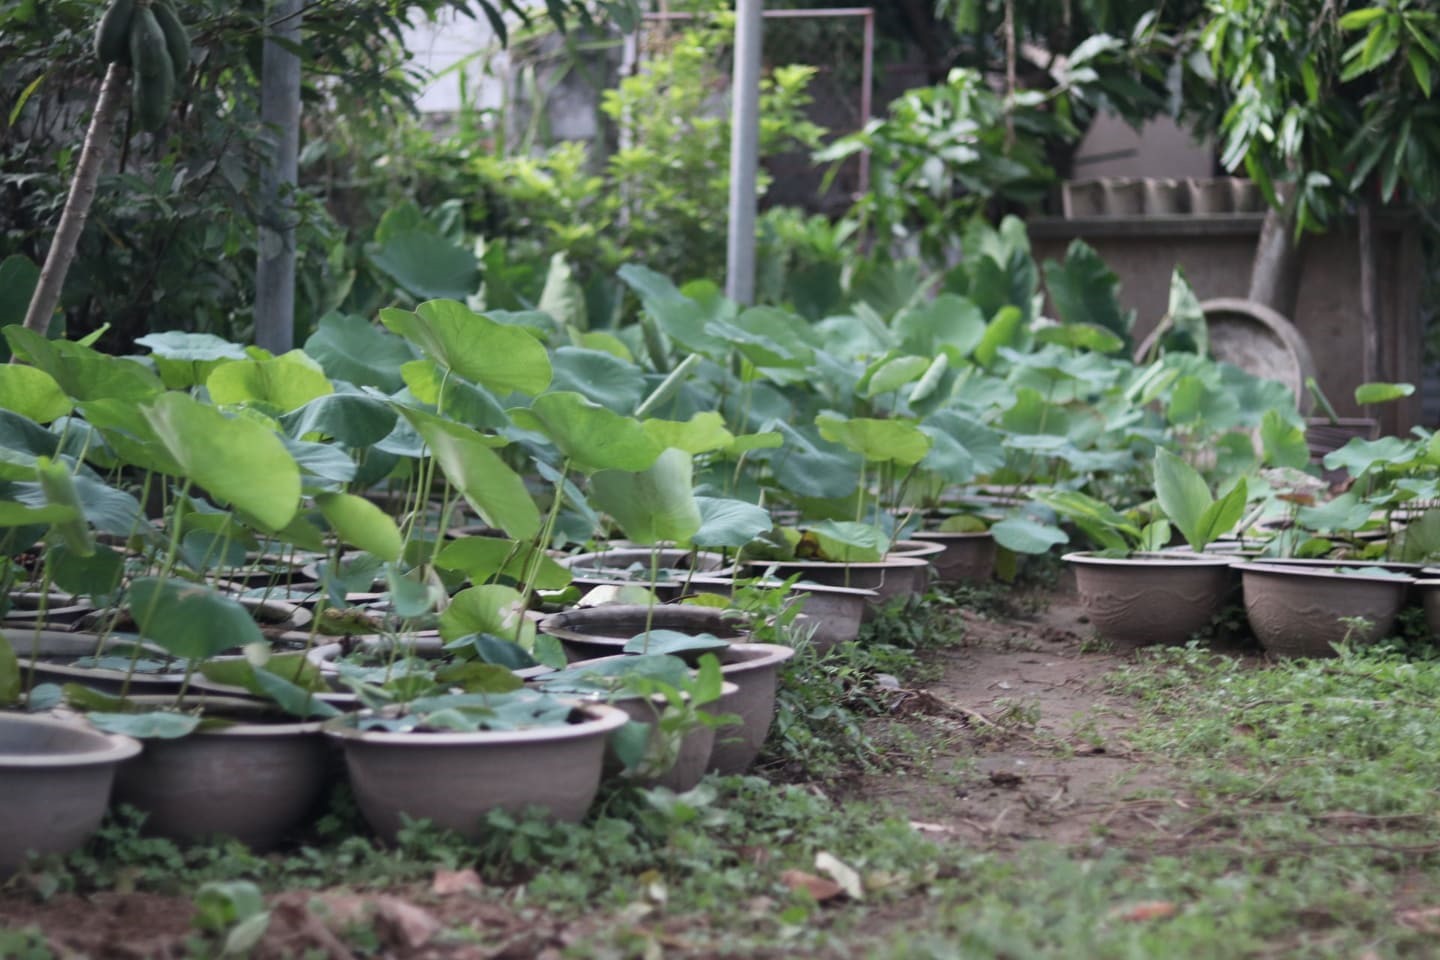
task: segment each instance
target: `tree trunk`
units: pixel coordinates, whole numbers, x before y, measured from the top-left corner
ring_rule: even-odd
[[[294,195],[297,186],[301,80],[300,59],[292,50],[267,38],[262,54],[261,120],[274,136],[274,146],[261,171],[262,196],[255,298],[255,342],[275,354],[287,353],[294,345],[296,261]],[[300,41],[301,0],[278,0],[272,7],[271,36],[293,44]]]
[[[1283,316],[1293,321],[1298,295],[1302,251],[1294,232],[1293,208],[1288,204],[1283,210],[1270,209],[1266,212],[1252,265],[1249,299],[1275,310]]]
[[[126,84],[126,68],[113,63],[108,68],[102,83],[63,211],[26,314],[24,328],[43,336],[48,333],[50,321],[59,302],[65,280],[96,193],[97,183],[110,146],[111,130]]]

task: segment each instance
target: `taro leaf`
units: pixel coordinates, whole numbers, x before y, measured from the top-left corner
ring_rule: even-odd
[[[37,368],[15,364],[7,364],[0,368],[0,408],[6,409],[40,423],[46,423],[68,414],[73,404],[51,375]]]
[[[1024,337],[1023,315],[1017,307],[1007,306],[998,311],[986,328],[984,336],[973,352],[976,360],[984,367],[988,368],[993,365],[1002,347],[1018,347]]]
[[[948,517],[937,526],[937,531],[944,533],[980,533],[989,530],[988,524],[982,519],[972,514],[963,513]]]
[[[52,505],[33,507],[17,502],[0,500],[0,528],[7,528],[37,526],[48,526],[55,523],[74,522],[79,516],[78,511],[71,507]]]
[[[164,383],[143,364],[131,359],[106,355],[77,343],[66,341],[50,341],[22,327],[6,327],[3,332],[15,353],[49,374],[72,399],[83,401],[109,398],[134,402],[147,399],[165,391]]]
[[[192,923],[196,928],[216,934],[231,933],[256,917],[268,918],[261,892],[255,884],[248,881],[223,882],[213,881],[202,884],[195,896],[195,916]],[[246,956],[255,943],[235,945],[240,949],[232,949],[228,937],[223,955]]]
[[[299,504],[301,483],[299,468],[279,437],[256,421],[228,417],[182,393],[167,393],[141,409],[162,444],[186,476],[217,497],[246,512],[272,531],[285,527],[295,515]]]
[[[637,770],[645,760],[648,751],[652,733],[651,724],[631,720],[611,732],[607,741],[609,749],[627,772]]]
[[[923,401],[934,397],[931,403],[925,406],[926,410],[932,410],[944,400],[943,396],[936,395],[942,383],[946,383],[950,360],[946,354],[940,352],[933,360],[911,390],[906,400],[913,407]]]
[[[180,546],[180,555],[186,566],[197,572],[206,573],[218,569],[243,567],[246,561],[246,545],[221,535],[203,530],[191,530],[183,536]]]
[[[358,471],[358,466],[343,449],[329,444],[296,440],[281,433],[280,438],[283,444],[307,478],[313,477],[318,479],[304,481],[307,488],[325,488],[353,481]]]
[[[1302,469],[1308,465],[1310,455],[1303,428],[1287,421],[1276,409],[1266,410],[1261,422],[1260,435],[1266,461],[1270,466]]]
[[[142,577],[132,581],[129,593],[130,610],[143,636],[177,657],[193,660],[203,660],[228,649],[240,648],[252,643],[264,643],[264,638],[248,610],[238,602],[207,586],[153,577]]]
[[[823,438],[829,441],[840,444],[870,462],[891,462],[910,467],[922,460],[930,448],[931,439],[912,421],[902,419],[844,418],[822,414],[814,420]]]
[[[453,541],[445,545],[435,558],[435,565],[443,569],[461,571],[475,584],[481,584],[501,575],[517,582],[525,582],[529,573],[535,589],[548,590],[562,589],[571,582],[571,572],[543,552],[538,552],[529,544],[513,540],[476,536]]]
[[[687,421],[648,419],[643,421],[642,425],[645,432],[661,449],[674,448],[697,454],[732,448],[737,438],[726,428],[722,414],[714,411],[704,411],[695,414]]]
[[[592,503],[612,516],[630,539],[640,544],[652,544],[662,541],[682,541],[690,539],[701,527],[702,517],[693,494],[693,457],[682,450],[666,449],[647,469],[637,472],[610,470],[597,472],[591,479],[590,490]]]
[[[523,616],[523,597],[518,591],[508,586],[490,584],[468,588],[456,594],[438,620],[441,637],[449,642],[468,635],[480,633],[513,638],[517,637],[521,646],[528,651],[534,648],[535,624]]]
[[[593,663],[580,664],[545,675],[537,679],[537,684],[550,693],[589,693],[620,690],[633,679],[642,679],[678,688],[686,684],[690,676],[690,668],[683,659],[666,654],[653,653],[621,657]]]
[[[133,403],[117,400],[102,400],[82,403],[79,407],[87,422],[98,429],[108,445],[124,463],[142,469],[174,476],[182,474],[182,470],[163,445],[140,407]]]
[[[1028,387],[1022,387],[1016,391],[1016,402],[1002,414],[1001,423],[1004,428],[1016,434],[1029,435],[1045,435],[1062,438],[1069,433],[1071,416],[1064,407],[1048,402],[1040,392]]]
[[[787,490],[798,495],[830,498],[847,496],[857,488],[862,459],[837,444],[823,443],[814,428],[796,428],[784,422],[775,425],[785,442],[770,459],[771,467],[778,482]]]
[[[1126,540],[1139,541],[1142,532],[1126,517],[1104,502],[1077,491],[1054,490],[1037,495],[1037,499],[1063,516],[1073,521],[1094,543],[1107,550],[1123,551],[1127,548]]]
[[[881,560],[889,549],[891,540],[885,533],[874,525],[852,521],[840,521],[829,520],[809,526],[807,536],[812,535],[816,541],[821,559],[842,562],[872,562]]]
[[[205,381],[211,400],[218,404],[258,403],[266,405],[284,413],[295,410],[318,397],[334,393],[333,386],[314,360],[299,350],[269,359],[237,361],[220,366]]]
[[[209,333],[194,333],[173,330],[149,334],[136,338],[136,344],[152,350],[151,358],[166,385],[172,389],[187,389],[203,383],[218,366],[237,360],[246,360],[248,356],[242,346]]]
[[[389,235],[378,249],[370,253],[371,262],[408,292],[420,299],[445,298],[452,300],[464,300],[479,288],[479,269],[475,256],[466,248],[458,245],[430,230],[414,228]]]
[[[291,436],[297,439],[303,439],[312,434],[318,434],[350,447],[365,447],[377,442],[389,434],[395,426],[397,414],[389,404],[377,398],[357,393],[335,393],[318,397],[284,416],[281,421]]]
[[[1043,554],[1056,545],[1069,542],[1068,536],[1057,527],[1039,522],[1031,518],[1020,516],[1006,518],[991,526],[991,534],[998,545],[1016,553],[1031,554]]]
[[[287,713],[299,718],[328,718],[340,715],[340,711],[333,706],[315,697],[313,693],[263,667],[255,667],[253,671],[254,685]]]
[[[882,359],[871,365],[861,379],[858,386],[862,396],[869,398],[895,391],[923,376],[931,364],[928,357],[901,355]]]
[[[0,632],[0,707],[18,703],[23,685],[17,658],[8,638]]]
[[[700,511],[701,525],[690,539],[698,547],[722,547],[741,548],[774,525],[768,510],[755,504],[735,499],[696,496],[695,501]]]
[[[1208,487],[1198,471],[1173,453],[1162,448],[1157,450],[1153,468],[1154,485],[1158,502],[1170,522],[1179,529],[1191,547],[1199,551],[1209,541],[1202,539],[1203,531],[1202,519],[1214,502]]]
[[[1105,328],[1085,323],[1068,323],[1058,326],[1043,328],[1036,333],[1037,342],[1044,344],[1056,344],[1076,349],[1088,350],[1103,354],[1109,354],[1122,350],[1125,346],[1124,340]]]
[[[715,312],[682,293],[668,278],[648,268],[634,264],[625,264],[616,275],[638,295],[645,309],[655,320],[667,336],[686,349],[712,358],[725,356],[731,347],[723,338],[714,335],[707,330],[707,323]]]
[[[133,496],[83,473],[71,476],[78,508],[88,523],[100,531],[117,537],[146,536],[154,533],[154,529],[142,515],[138,502]],[[43,507],[48,502],[45,493],[39,484],[16,484],[13,489],[15,500],[32,507]]]
[[[985,333],[985,320],[975,303],[946,291],[925,304],[905,310],[896,316],[893,325],[894,332],[901,340],[902,348],[911,353],[929,357],[942,353],[953,363],[958,365],[979,345]]]
[[[389,328],[417,345],[428,358],[465,379],[502,395],[517,392],[532,395],[545,390],[553,375],[546,347],[524,329],[496,322],[453,300],[432,300],[420,305],[414,313],[388,308],[381,311],[381,320]]]
[[[476,658],[488,664],[493,664],[512,670],[526,669],[537,665],[537,661],[525,650],[510,640],[490,634],[480,633],[463,637],[446,645],[446,649],[458,654],[467,651],[473,651]]]
[[[95,549],[95,539],[89,524],[85,519],[73,478],[65,464],[41,457],[36,460],[36,472],[46,501],[49,506],[70,509],[74,514],[73,518],[55,522],[52,526],[52,532],[60,537],[65,545],[81,556],[91,556]]]
[[[1368,522],[1373,512],[1371,505],[1361,500],[1355,492],[1351,491],[1336,497],[1327,503],[1317,507],[1301,507],[1297,514],[1297,520],[1306,530],[1321,531],[1354,531]]]
[[[1127,341],[1134,322],[1134,312],[1121,309],[1119,297],[1120,285],[1117,277],[1106,265],[1094,249],[1077,238],[1069,245],[1063,264],[1047,260],[1043,266],[1046,285],[1059,318],[1066,324],[1088,324],[1105,328],[1121,340],[1120,347]]]
[[[403,549],[403,539],[394,521],[387,513],[370,501],[354,495],[342,493],[322,493],[315,496],[315,501],[326,521],[343,541],[387,561],[397,560]]]
[[[1355,478],[1377,467],[1403,466],[1415,459],[1420,451],[1415,443],[1395,436],[1389,436],[1373,441],[1357,437],[1351,439],[1345,446],[1326,455],[1323,462],[1326,469],[1331,470],[1345,469]]]
[[[1199,552],[1207,544],[1230,532],[1239,521],[1244,512],[1247,498],[1247,487],[1245,478],[1241,475],[1229,492],[1219,497],[1204,511],[1199,520],[1197,538],[1198,542],[1191,541],[1192,548]]]
[[[634,637],[624,645],[623,652],[627,654],[665,654],[676,655],[728,649],[730,641],[722,640],[709,633],[689,634],[672,630],[657,629]]]
[[[556,392],[537,397],[529,408],[514,408],[509,413],[518,426],[541,433],[578,469],[586,473],[608,469],[631,471],[644,470],[654,463],[662,449],[646,432],[638,420],[617,414],[573,392]]]
[[[1355,400],[1357,404],[1362,405],[1388,402],[1411,396],[1415,391],[1414,385],[1409,383],[1396,383],[1372,382],[1359,385],[1355,390]]]
[[[85,715],[91,725],[104,732],[124,735],[140,739],[176,739],[189,735],[198,727],[201,719],[199,715],[177,713],[164,711],[142,713],[120,713],[92,712]]]
[[[362,317],[332,313],[321,318],[316,331],[304,344],[304,351],[319,362],[327,375],[334,380],[343,380],[359,386],[372,386],[388,394],[398,391],[403,385],[400,370],[403,364],[415,358],[415,352],[404,339],[389,333]]]
[[[1165,349],[1189,351],[1204,357],[1209,355],[1208,326],[1200,302],[1186,280],[1181,268],[1177,266],[1172,273],[1167,314],[1170,325],[1164,337]]]
[[[576,347],[567,346],[556,349],[551,358],[554,373],[552,387],[555,391],[571,391],[576,392],[601,405],[620,414],[632,413],[644,397],[646,387],[641,367],[604,352]]]
[[[441,587],[420,576],[418,572],[404,573],[395,564],[386,564],[386,583],[393,612],[399,617],[411,619],[426,615],[433,610],[445,594]]]
[[[406,364],[402,372],[412,395],[421,402],[436,407],[445,417],[479,429],[501,430],[512,425],[503,407],[490,391],[469,382],[459,375],[445,371],[429,359],[420,359]]]
[[[520,539],[532,539],[540,530],[540,515],[521,478],[490,448],[496,441],[462,425],[413,408],[397,407],[404,418],[418,431],[430,448],[430,452],[446,477],[487,522],[504,530],[511,536]]]
[[[934,440],[941,433],[955,444],[962,446],[971,459],[975,475],[982,476],[995,472],[1004,466],[1005,456],[1001,433],[956,410],[943,410],[926,417],[921,426]],[[932,455],[927,452],[927,461]],[[929,467],[925,460],[921,464]]]
[[[468,693],[507,693],[524,688],[523,680],[505,666],[487,662],[467,661],[445,664],[436,670],[436,679],[447,686],[458,686]]]
[[[1406,525],[1401,536],[1401,560],[1412,562],[1422,562],[1440,554],[1440,508],[1432,508],[1427,510],[1418,518]]]
[[[272,654],[263,663],[264,669],[305,691],[319,692],[329,689],[329,685],[321,669],[301,652]],[[246,689],[258,695],[265,695],[255,681],[255,666],[245,657],[228,657],[206,661],[198,666],[200,673],[212,682]]]

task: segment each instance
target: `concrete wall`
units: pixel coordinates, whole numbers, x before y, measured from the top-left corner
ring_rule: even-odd
[[[1137,310],[1136,341],[1140,341],[1166,313],[1170,275],[1178,263],[1200,299],[1247,296],[1251,261],[1262,218],[1258,213],[1217,216],[1131,217],[1065,220],[1046,218],[1029,221],[1036,259],[1063,259],[1066,247],[1077,237],[1092,245],[1120,279],[1124,304]],[[1421,420],[1420,396],[1363,411],[1353,403],[1353,389],[1364,380],[1358,244],[1353,220],[1325,235],[1306,237],[1297,315],[1290,318],[1311,348],[1320,385],[1342,416],[1376,416],[1387,433],[1403,433]],[[1377,303],[1380,350],[1374,380],[1422,383],[1423,326],[1418,300],[1421,262],[1417,230],[1411,221],[1398,217],[1376,218]]]
[[[1087,131],[1075,155],[1074,174],[1075,178],[1112,177],[1163,177],[1168,178],[1209,177],[1216,174],[1213,145],[1193,139],[1189,133],[1167,117],[1160,117],[1146,123],[1137,131],[1115,115],[1101,113]]]

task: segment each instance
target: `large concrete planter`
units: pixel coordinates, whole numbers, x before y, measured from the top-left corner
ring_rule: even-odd
[[[761,750],[775,716],[778,673],[783,664],[794,656],[794,649],[776,644],[735,644],[720,654],[723,678],[736,685],[736,691],[718,701],[716,711],[740,716],[739,726],[719,729],[708,768],[723,775],[740,774],[748,770]]]
[[[749,634],[732,615],[712,607],[659,604],[652,609],[643,605],[615,604],[564,611],[545,618],[537,624],[540,631],[560,639],[572,660],[618,654],[632,638],[645,632],[648,623],[652,630],[668,630],[694,635],[709,633],[722,640],[743,641]]]
[[[271,715],[265,706],[241,699],[211,697],[199,700],[208,716],[236,719],[230,725],[201,729],[182,738],[146,740],[143,753],[125,764],[116,775],[115,801],[132,805],[146,814],[144,832],[179,840],[195,840],[216,835],[231,836],[257,850],[271,849],[309,814],[322,793],[329,770],[326,747],[318,722],[269,721]]]
[[[938,544],[944,547],[942,551],[929,558],[936,571],[936,579],[945,583],[974,582],[986,583],[993,577],[997,551],[997,547],[992,535],[988,531],[966,532],[948,532],[922,531],[911,534],[911,539]]]
[[[1253,562],[1236,564],[1241,574],[1246,613],[1252,632],[1269,654],[1285,657],[1335,657],[1335,645],[1344,642],[1367,645],[1389,634],[1415,578],[1402,574],[1382,576],[1353,572],[1340,572],[1344,565],[1331,564],[1324,568],[1287,564]]]
[[[381,732],[332,727],[325,732],[343,746],[351,784],[361,811],[372,828],[386,840],[394,841],[405,818],[424,819],[474,840],[483,834],[486,814],[498,809],[518,814],[531,807],[544,808],[553,820],[576,822],[584,816],[598,791],[607,736],[629,720],[623,711],[601,703],[580,706],[581,721],[560,726],[508,731],[482,731],[473,733]]]
[[[1068,553],[1063,559],[1074,568],[1080,600],[1092,624],[1103,639],[1122,648],[1161,644],[1182,644],[1209,626],[1221,609],[1234,583],[1230,557],[1201,554],[1145,554],[1122,558],[1101,557],[1089,552]]]
[[[39,715],[0,713],[0,826],[0,881],[9,876],[21,865],[29,852],[40,855],[64,853],[79,847],[96,830],[106,810],[117,765],[141,752],[140,743],[128,737],[101,733],[75,722]]]

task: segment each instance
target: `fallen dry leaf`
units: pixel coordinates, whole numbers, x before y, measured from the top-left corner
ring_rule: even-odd
[[[1019,785],[1023,782],[1023,777],[1019,774],[1008,771],[993,771],[989,773],[988,778],[993,785],[1004,787],[1015,787]]]
[[[835,881],[850,898],[861,901],[864,896],[864,887],[859,873],[854,869],[827,851],[820,851],[815,858],[815,869]]]
[[[431,892],[439,896],[448,896],[462,893],[477,892],[483,889],[483,883],[474,869],[450,870],[440,869],[435,872],[432,880]]]
[[[1168,901],[1146,901],[1123,907],[1117,908],[1110,913],[1113,918],[1128,922],[1141,922],[1167,918],[1174,915],[1179,911],[1177,905]]]
[[[1396,921],[1402,926],[1420,932],[1432,935],[1440,934],[1440,907],[1423,908],[1400,910],[1395,915]]]
[[[784,871],[780,878],[781,882],[791,890],[805,889],[815,901],[822,903],[843,895],[845,891],[840,885],[830,880],[802,871],[792,869]]]

